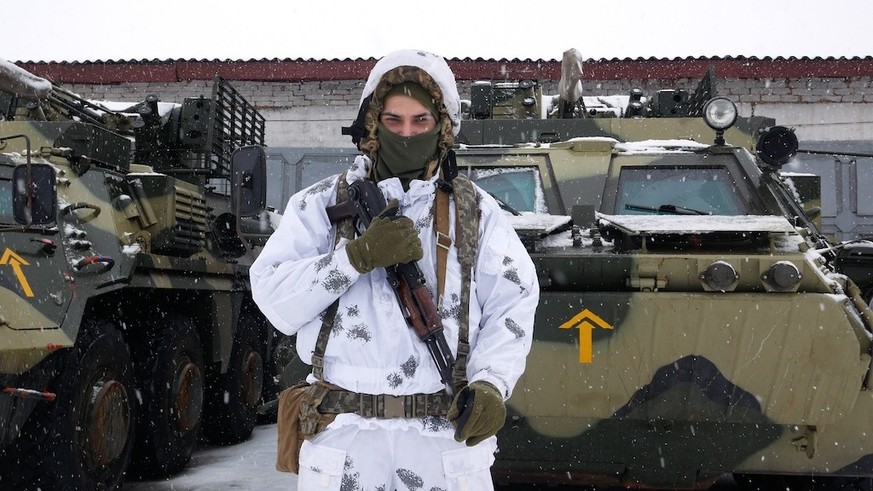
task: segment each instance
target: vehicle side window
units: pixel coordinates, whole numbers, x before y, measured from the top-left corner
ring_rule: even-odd
[[[499,168],[471,168],[468,173],[472,181],[496,198],[519,212],[548,213],[543,196],[541,180],[538,169],[534,167],[501,167]]]
[[[739,198],[737,190],[727,170],[722,168],[671,167],[667,168],[649,167],[624,167],[620,171],[618,194],[615,213],[620,214],[653,214],[668,208],[692,213],[720,215],[746,215],[750,212]]]

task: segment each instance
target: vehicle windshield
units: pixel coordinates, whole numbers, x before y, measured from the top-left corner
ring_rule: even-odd
[[[471,180],[499,201],[520,212],[547,213],[543,195],[540,177],[537,169],[532,167],[501,167],[499,168],[471,168],[468,173]]]
[[[667,167],[624,167],[620,173],[616,213],[629,215],[636,214],[700,214],[723,215],[744,215],[750,214],[738,196],[738,192],[727,170],[723,168]]]

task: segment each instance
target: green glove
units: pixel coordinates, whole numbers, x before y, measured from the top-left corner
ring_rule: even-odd
[[[458,393],[453,401],[448,413],[447,418],[456,425],[455,441],[466,441],[467,446],[473,446],[494,435],[503,427],[506,417],[506,410],[504,400],[498,389],[493,385],[484,381],[475,381],[468,385]]]
[[[397,200],[393,199],[378,217],[374,218],[361,236],[347,243],[346,249],[350,263],[360,273],[367,273],[379,267],[385,267],[421,259],[423,255],[422,245],[412,220],[404,216],[396,217],[392,216],[399,205]]]

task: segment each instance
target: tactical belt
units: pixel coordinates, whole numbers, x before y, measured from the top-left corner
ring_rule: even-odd
[[[453,398],[444,392],[429,394],[416,394],[401,396],[361,394],[344,390],[330,390],[318,406],[318,413],[325,414],[354,413],[364,417],[389,418],[417,418],[429,416],[446,416]]]

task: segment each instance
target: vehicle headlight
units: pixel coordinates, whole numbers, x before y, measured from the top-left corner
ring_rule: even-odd
[[[738,112],[736,105],[730,100],[724,97],[716,97],[708,101],[703,108],[703,114],[706,124],[716,131],[724,131],[733,126],[737,120]]]

